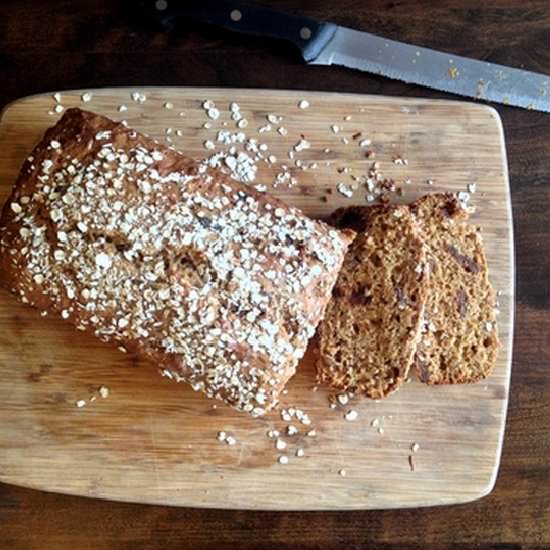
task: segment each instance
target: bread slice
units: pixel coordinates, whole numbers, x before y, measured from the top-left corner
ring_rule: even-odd
[[[353,207],[336,211],[329,221],[338,227],[355,228],[359,233],[347,253],[324,318],[318,331],[319,357],[317,364],[318,380],[334,389],[348,391],[375,399],[383,398],[397,389],[405,380],[412,365],[420,330],[428,288],[426,263],[427,255],[414,217],[406,206],[377,206],[373,207]]]
[[[423,238],[428,245],[429,255],[431,290],[426,305],[425,320],[415,359],[416,372],[421,381],[430,384],[473,383],[488,376],[494,366],[499,346],[495,306],[496,301],[495,292],[489,281],[487,261],[478,229],[466,222],[468,214],[461,206],[456,196],[450,193],[425,195],[411,205],[411,212],[417,217]]]

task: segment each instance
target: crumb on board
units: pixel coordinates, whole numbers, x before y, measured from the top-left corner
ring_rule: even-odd
[[[290,424],[287,428],[287,434],[288,436],[292,436],[298,434],[299,432],[299,431],[295,426],[291,425]]]
[[[337,397],[338,402],[342,405],[345,406],[349,401],[349,397],[347,393],[342,393],[344,394],[339,394]]]
[[[358,413],[357,411],[352,409],[345,413],[344,417],[346,421],[355,421],[358,417]]]
[[[130,94],[131,99],[135,102],[141,104],[145,102],[147,98],[145,94],[135,91]]]

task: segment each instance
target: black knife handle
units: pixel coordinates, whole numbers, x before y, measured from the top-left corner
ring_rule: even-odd
[[[336,30],[336,25],[317,21],[303,16],[292,15],[268,8],[237,0],[144,0],[143,3],[147,13],[151,15],[165,27],[170,28],[183,18],[188,18],[215,25],[233,31],[253,35],[262,36],[290,41],[300,49],[305,60],[309,62],[317,57],[323,48],[333,36]]]

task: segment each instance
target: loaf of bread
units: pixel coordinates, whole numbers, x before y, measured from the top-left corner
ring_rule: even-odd
[[[496,299],[495,292],[489,280],[487,261],[478,229],[467,222],[468,214],[453,193],[425,195],[411,205],[411,210],[418,220],[422,236],[428,246],[431,284],[431,288],[426,305],[424,325],[415,360],[417,375],[421,381],[430,384],[473,383],[487,377],[494,367],[499,347],[495,307]]]
[[[275,405],[279,394],[292,374],[324,312],[353,232],[338,231],[323,223],[310,220],[298,210],[238,182],[105,117],[72,108],[45,135],[25,163],[2,213],[0,224],[0,284],[26,303],[61,317],[80,329],[158,364],[169,378],[190,383],[194,389],[258,416]]]
[[[328,221],[337,227],[355,229],[358,233],[346,256],[324,319],[318,329],[319,356],[317,366],[318,380],[334,389],[365,395],[373,399],[383,398],[399,388],[406,378],[412,365],[418,341],[429,284],[426,262],[426,248],[421,239],[417,223],[407,206],[369,206],[338,209]]]

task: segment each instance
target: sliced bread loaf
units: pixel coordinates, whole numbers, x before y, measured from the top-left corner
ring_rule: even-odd
[[[398,388],[406,378],[413,360],[419,336],[424,306],[428,290],[426,263],[426,249],[421,240],[415,218],[406,206],[377,206],[373,207],[353,207],[336,211],[329,221],[338,227],[355,229],[360,232],[347,253],[324,318],[318,331],[319,357],[317,364],[318,380],[337,390],[348,391],[375,399],[383,398]]]
[[[411,212],[417,217],[423,239],[427,243],[431,288],[426,305],[424,322],[415,360],[416,373],[421,381],[430,384],[471,383],[487,377],[495,364],[499,345],[497,331],[494,290],[489,282],[487,262],[479,232],[476,228],[466,222],[468,215],[454,194],[428,194],[410,205]]]

